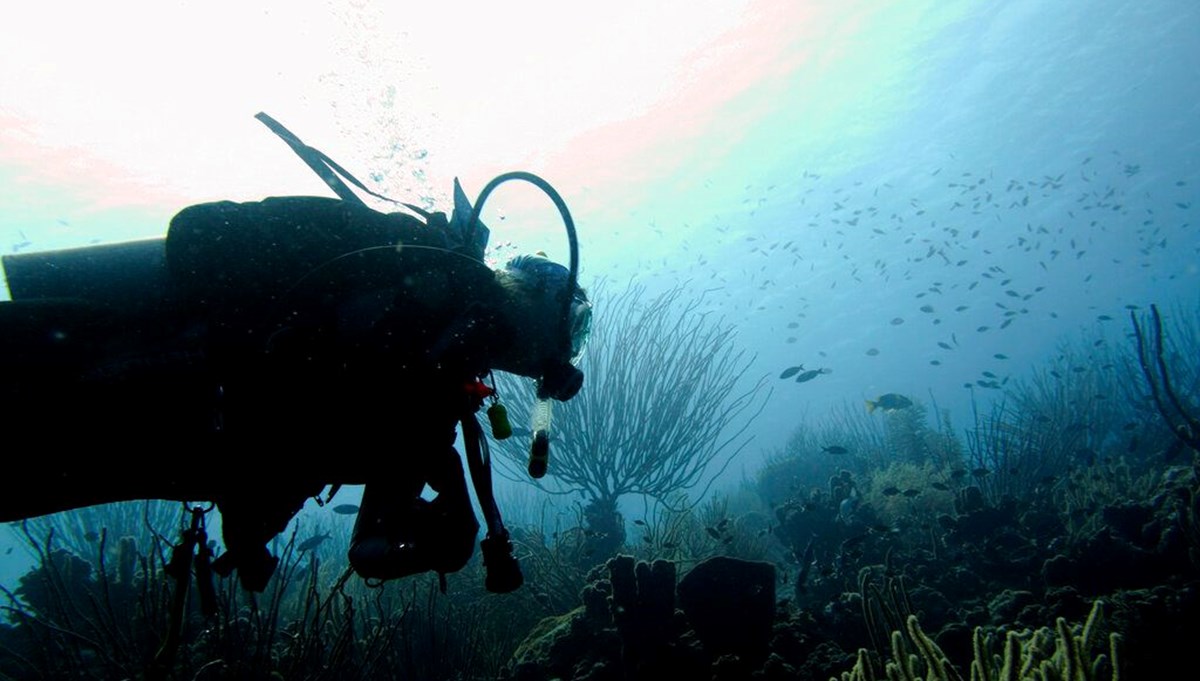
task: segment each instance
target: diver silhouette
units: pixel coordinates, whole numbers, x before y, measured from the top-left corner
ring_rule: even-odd
[[[188,206],[172,219],[165,238],[3,258],[12,300],[0,303],[0,414],[15,443],[9,457],[22,460],[23,484],[9,484],[0,498],[0,522],[104,503],[142,498],[214,502],[221,514],[224,550],[211,565],[221,575],[236,570],[245,589],[263,590],[278,562],[266,547],[309,499],[348,483],[366,485],[349,552],[350,565],[364,578],[385,580],[432,570],[442,575],[462,568],[471,557],[479,528],[455,441],[461,423],[466,459],[486,526],[482,547],[488,590],[510,592],[524,581],[491,491],[490,460],[476,413],[487,402],[497,438],[507,426],[497,395],[485,381],[495,369],[534,379],[539,402],[566,401],[579,391],[584,376],[574,365],[588,334],[592,308],[577,282],[578,248],[571,216],[553,187],[529,173],[508,173],[490,182],[472,207],[456,180],[452,218],[405,204],[409,212],[382,213],[368,207],[340,178],[379,198],[321,152],[306,145],[266,114],[257,115],[320,175],[339,198],[288,196],[243,203],[219,202]],[[489,230],[478,221],[482,205],[493,188],[510,179],[524,179],[545,190],[562,214],[571,246],[569,268],[539,256],[518,256],[496,271],[483,262]],[[540,474],[547,434],[534,439],[531,468]],[[437,495],[430,501],[420,495],[427,484]]]

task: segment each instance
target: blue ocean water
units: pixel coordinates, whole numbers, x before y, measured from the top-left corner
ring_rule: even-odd
[[[613,287],[635,279],[653,292],[680,286],[702,298],[700,309],[736,330],[736,346],[752,356],[746,381],[766,380],[765,407],[746,433],[754,437],[719,482],[751,478],[801,424],[818,424],[841,408],[858,408],[886,393],[900,393],[947,410],[956,429],[970,423],[973,405],[985,408],[1077,343],[1130,344],[1130,314],[1157,304],[1171,319],[1196,313],[1200,295],[1200,51],[1200,5],[1180,0],[1064,2],[1020,0],[1002,3],[857,3],[831,15],[829,41],[809,46],[783,40],[776,66],[747,71],[754,77],[701,111],[669,107],[642,113],[651,131],[687,131],[637,143],[627,155],[604,155],[601,143],[563,143],[463,170],[469,193],[480,189],[494,167],[518,163],[558,183],[580,226],[584,286],[606,278]],[[288,76],[323,83],[328,101],[302,104],[325,112],[322,126],[296,131],[378,188],[446,210],[450,171],[434,172],[439,146],[409,139],[438,126],[404,108],[410,102],[488,112],[460,85],[409,93],[368,54],[380,32],[365,26],[363,48],[345,44],[328,48],[332,68],[319,59]],[[224,198],[237,166],[259,160],[262,148],[227,148],[229,172],[150,201],[106,202],[74,176],[58,187],[15,150],[38,133],[38,120],[0,100],[8,134],[0,138],[0,233],[20,252],[160,235],[169,217],[186,203]],[[497,243],[563,256],[556,216],[499,197],[485,217]],[[267,132],[259,132],[281,170],[275,194],[324,192]],[[211,93],[244,118],[280,98],[233,88]],[[0,582],[9,584],[30,565],[18,553],[0,555]],[[634,138],[639,118],[593,122],[617,139]],[[777,376],[797,365],[828,371],[803,384]],[[460,47],[475,63],[506,67],[494,54]],[[108,167],[83,165],[84,180],[108,176]],[[699,89],[722,89],[699,68]],[[722,48],[752,56],[755,43]],[[262,36],[261,49],[292,39]],[[571,90],[556,82],[566,109]],[[65,100],[92,94],[81,90],[63,92]],[[0,536],[0,552],[20,542]],[[597,79],[591,89],[622,88]],[[774,3],[749,3],[770,15]],[[573,30],[566,18],[548,29]],[[222,144],[207,137],[196,148]]]

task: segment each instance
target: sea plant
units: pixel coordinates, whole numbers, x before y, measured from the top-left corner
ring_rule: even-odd
[[[580,366],[586,376],[584,389],[569,402],[555,405],[549,469],[545,482],[534,482],[546,490],[575,495],[583,500],[587,528],[612,540],[605,553],[619,548],[625,530],[618,503],[627,496],[645,496],[660,504],[693,503],[704,497],[710,484],[751,441],[748,428],[765,405],[767,394],[765,378],[754,379],[746,375],[754,359],[736,343],[736,328],[702,311],[702,299],[690,297],[685,287],[677,287],[651,295],[645,287],[631,284],[622,293],[610,294],[602,285],[595,290],[597,321]],[[529,423],[532,406],[529,389],[510,377],[498,380],[512,423]],[[528,457],[528,438],[513,438],[497,446],[512,478],[522,478]]]
[[[973,637],[973,656],[966,675],[949,660],[941,648],[922,628],[916,615],[907,615],[903,629],[893,629],[890,639],[890,659],[884,658],[881,671],[866,648],[859,649],[854,667],[830,681],[872,681],[878,678],[901,681],[1001,681],[1118,681],[1120,665],[1119,658],[1120,636],[1115,633],[1103,634],[1103,601],[1097,600],[1084,624],[1069,625],[1064,618],[1058,618],[1054,626],[1035,630],[1005,631],[976,627]]]

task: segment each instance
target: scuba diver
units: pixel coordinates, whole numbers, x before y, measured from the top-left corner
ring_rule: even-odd
[[[496,369],[535,379],[539,419],[531,447],[531,475],[544,473],[550,400],[567,401],[579,391],[584,377],[575,365],[588,335],[592,306],[577,283],[578,249],[571,217],[554,188],[529,173],[508,173],[491,181],[472,207],[456,179],[452,217],[402,203],[410,212],[381,213],[370,208],[343,182],[387,201],[262,112],[257,117],[288,144],[340,198],[293,196],[243,203],[223,201],[186,207],[172,219],[165,238],[3,258],[12,300],[0,303],[0,406],[13,443],[9,457],[22,459],[22,485],[10,478],[0,501],[0,522],[103,503],[140,499],[212,501],[221,513],[224,551],[210,566],[221,575],[236,571],[245,589],[263,591],[278,562],[266,547],[311,497],[322,503],[346,483],[366,485],[348,553],[352,568],[365,579],[386,580],[432,570],[443,577],[468,563],[479,528],[455,441],[458,427],[487,531],[481,545],[489,591],[510,592],[524,581],[492,493],[487,441],[475,415],[485,405],[496,438],[511,432],[490,375]],[[489,192],[511,178],[526,180],[544,189],[561,212],[570,242],[569,268],[538,256],[519,256],[495,271],[483,261],[489,231],[478,219]],[[437,496],[421,497],[427,485]]]

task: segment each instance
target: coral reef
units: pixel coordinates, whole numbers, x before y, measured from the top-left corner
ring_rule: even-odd
[[[565,615],[545,619],[518,650],[502,677],[514,681],[540,681],[558,678],[599,680],[610,679],[711,678],[728,679],[750,678],[769,664],[769,651],[775,617],[774,566],[720,556],[701,562],[676,583],[675,564],[661,560],[649,563],[624,555],[611,558],[602,569],[595,570],[582,595],[584,605]]]
[[[1120,678],[1118,653],[1120,638],[1117,633],[1102,634],[1103,601],[1096,601],[1084,625],[1069,626],[1064,618],[1058,618],[1054,628],[1044,627],[1037,630],[1006,631],[1002,637],[981,627],[975,629],[972,642],[973,658],[967,667],[971,681],[1049,681],[1056,678],[1065,681],[1116,681]],[[904,630],[892,631],[890,657],[884,661],[882,675],[867,649],[859,649],[855,667],[830,681],[870,681],[882,676],[892,681],[964,681],[967,677],[951,661],[936,642],[925,633],[915,615],[906,618]]]

